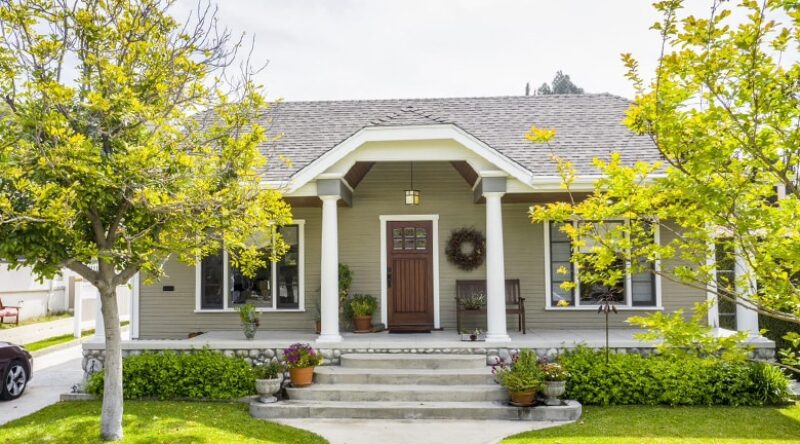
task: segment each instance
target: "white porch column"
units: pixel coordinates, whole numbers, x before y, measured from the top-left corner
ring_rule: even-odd
[[[321,325],[321,333],[317,340],[319,342],[338,342],[342,340],[339,330],[339,314],[338,251],[338,237],[337,202],[340,197],[336,195],[319,196],[322,201],[321,260],[321,295],[320,299]]]
[[[486,340],[496,342],[510,341],[506,326],[505,279],[504,265],[503,226],[501,199],[503,192],[483,192],[486,203],[486,269],[487,295],[487,329]]]
[[[736,295],[743,296],[749,298],[756,294],[757,289],[749,262],[745,256],[745,254],[737,244],[735,251],[735,266],[736,288]],[[736,323],[738,331],[744,331],[748,332],[750,336],[759,336],[758,314],[755,310],[737,302],[736,307]],[[740,277],[748,277],[746,282],[741,281]]]

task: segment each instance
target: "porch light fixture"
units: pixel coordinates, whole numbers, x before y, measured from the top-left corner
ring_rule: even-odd
[[[419,205],[420,201],[420,194],[419,190],[414,189],[413,182],[413,162],[411,162],[410,167],[410,189],[405,190],[405,205]]]

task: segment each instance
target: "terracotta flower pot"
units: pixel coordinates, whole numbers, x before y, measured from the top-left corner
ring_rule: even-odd
[[[355,332],[369,332],[372,326],[371,322],[372,320],[372,316],[353,316],[353,319]]]
[[[534,402],[536,390],[527,390],[529,391],[510,392],[511,401],[514,405],[521,406],[531,406]]]
[[[313,381],[313,375],[315,367],[305,367],[303,368],[290,368],[289,371],[290,375],[291,383],[293,387],[305,387],[311,385]]]

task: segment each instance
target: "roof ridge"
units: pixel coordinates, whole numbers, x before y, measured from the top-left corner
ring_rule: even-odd
[[[365,103],[408,102],[431,101],[456,100],[478,100],[501,99],[517,99],[544,100],[552,98],[575,97],[594,97],[605,96],[623,100],[629,102],[633,101],[619,95],[612,94],[607,92],[599,93],[563,94],[537,95],[501,95],[479,96],[461,96],[439,97],[418,97],[402,98],[396,97],[368,99],[334,99],[312,100],[286,100],[282,97],[276,98],[281,102],[277,105],[284,104],[309,104],[332,103]]]

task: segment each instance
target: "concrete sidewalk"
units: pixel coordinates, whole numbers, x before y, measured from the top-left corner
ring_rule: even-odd
[[[491,444],[499,442],[506,437],[523,432],[551,427],[565,424],[561,423],[518,421],[472,420],[467,421],[455,420],[368,420],[346,419],[293,419],[275,420],[275,422],[311,431],[324,437],[332,444],[402,444],[416,442],[430,444]]]
[[[26,344],[54,337],[74,333],[74,318],[70,317],[52,321],[30,324],[7,329],[0,330],[0,341],[5,341],[21,345]],[[94,321],[88,323],[84,323],[83,329],[90,329],[94,327]]]
[[[0,425],[33,413],[47,406],[58,402],[61,394],[70,392],[72,386],[82,381],[83,373],[81,366],[82,358],[82,352],[80,344],[69,348],[53,352],[38,358],[34,358],[34,371],[33,378],[28,385],[24,394],[16,400],[0,402]]]

